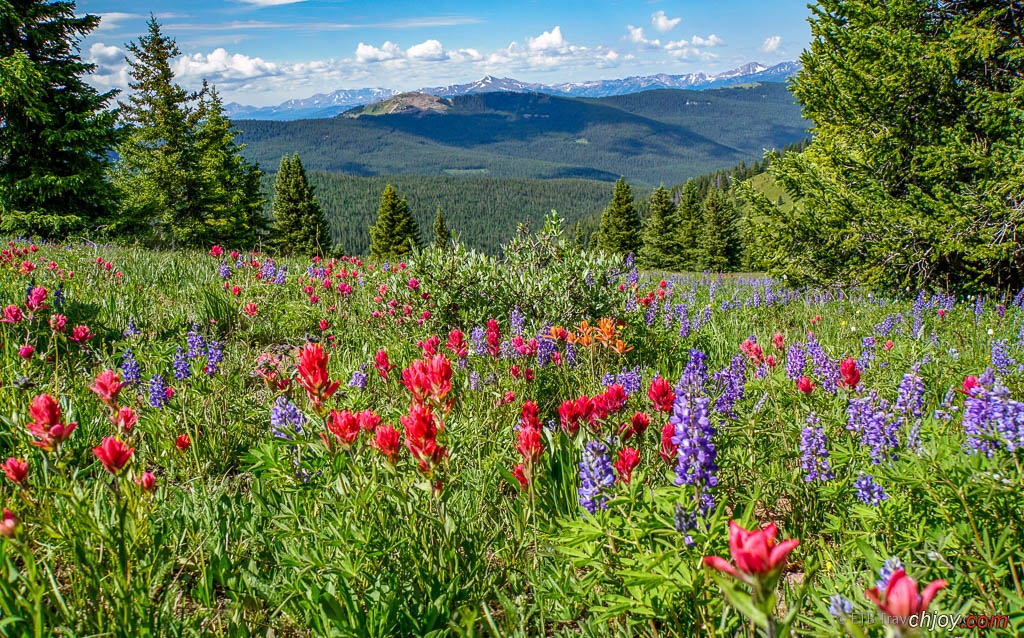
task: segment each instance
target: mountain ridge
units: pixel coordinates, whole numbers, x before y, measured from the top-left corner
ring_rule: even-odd
[[[703,72],[674,75],[665,73],[616,79],[558,83],[552,85],[524,82],[511,78],[499,78],[489,75],[473,82],[443,86],[427,87],[409,92],[383,87],[340,90],[287,101],[274,106],[262,107],[247,106],[233,102],[224,106],[228,118],[285,121],[334,117],[351,109],[387,100],[403,93],[420,93],[442,97],[448,97],[495,92],[536,93],[565,97],[597,98],[624,95],[655,89],[684,89],[699,90],[721,88],[754,82],[783,82],[801,68],[798,61],[787,61],[772,65],[750,62],[725,72],[710,75]]]

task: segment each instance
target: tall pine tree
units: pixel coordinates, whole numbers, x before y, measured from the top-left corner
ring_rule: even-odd
[[[680,195],[677,210],[678,226],[676,236],[678,248],[678,258],[675,266],[678,270],[687,271],[696,270],[698,266],[699,248],[703,225],[703,217],[698,185],[692,180],[688,180]]]
[[[96,66],[81,61],[78,42],[97,27],[101,19],[94,15],[76,16],[74,1],[10,0],[0,2],[0,229],[7,233],[28,233],[54,238],[81,231],[95,232],[115,205],[115,193],[105,178],[108,151],[116,144],[115,117],[106,107],[117,91],[100,93],[83,80]]]
[[[126,130],[125,140],[117,147],[119,158],[113,175],[114,181],[124,195],[124,206],[114,225],[114,231],[125,234],[149,236],[158,243],[172,246],[200,246],[215,243],[229,243],[251,247],[266,224],[261,212],[264,202],[259,186],[260,170],[241,158],[242,147],[233,142],[237,135],[224,115],[220,97],[204,82],[201,92],[189,93],[175,82],[171,62],[180,53],[174,40],[164,35],[155,19],[151,17],[146,34],[128,45],[130,86],[133,92],[121,108]]]
[[[308,181],[305,169],[297,153],[290,158],[286,156],[282,157],[274,188],[275,196],[272,207],[275,220],[274,231],[274,244],[277,249],[285,254],[320,255],[330,251],[331,241],[328,223]]]
[[[420,246],[419,231],[415,220],[412,216],[405,198],[400,199],[392,184],[387,184],[382,194],[376,222],[370,227],[371,243],[370,248],[371,256],[376,259],[384,259],[409,255],[415,248]]]
[[[641,247],[640,226],[640,219],[635,207],[632,192],[624,178],[620,177],[615,186],[612,199],[608,207],[602,214],[598,242],[599,249],[606,252],[620,254],[637,253]]]
[[[703,206],[703,226],[700,240],[697,266],[699,270],[714,272],[726,272],[734,265],[735,231],[733,220],[734,208],[727,194],[715,188],[711,188]]]
[[[638,257],[639,264],[646,268],[668,270],[675,267],[679,259],[679,247],[677,239],[678,229],[678,221],[676,215],[676,208],[667,189],[662,184],[650,197],[650,213],[645,223],[642,236],[643,244]]]
[[[434,247],[441,250],[449,248],[451,244],[451,235],[440,207],[438,207],[433,227],[434,235]]]

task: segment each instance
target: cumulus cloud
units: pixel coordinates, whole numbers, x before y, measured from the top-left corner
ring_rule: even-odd
[[[362,63],[370,63],[381,62],[398,58],[402,56],[402,51],[398,45],[387,40],[380,48],[360,42],[357,47],[355,54],[356,61]]]
[[[705,47],[709,48],[723,45],[724,41],[715,34],[711,34],[707,38],[703,38],[695,34],[691,40],[691,44],[696,47]]]
[[[539,36],[531,38],[526,38],[528,48],[533,51],[543,51],[564,49],[566,44],[561,31],[560,26],[556,26],[550,31],[545,31]]]
[[[627,39],[631,42],[644,46],[651,47],[660,47],[660,41],[656,39],[652,40],[647,39],[642,27],[636,27],[632,25],[627,25],[626,27],[628,34]]]
[[[681,18],[668,18],[664,10],[660,10],[651,15],[651,25],[659,32],[664,33],[669,31],[676,27],[681,22]]]
[[[412,60],[437,61],[442,61],[448,58],[440,41],[435,39],[431,39],[424,42],[409,47],[406,53],[407,57]]]
[[[761,51],[768,53],[775,52],[779,50],[781,43],[781,36],[776,35],[766,38],[760,48]]]

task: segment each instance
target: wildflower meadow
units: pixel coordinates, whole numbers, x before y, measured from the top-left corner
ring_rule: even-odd
[[[220,245],[193,252],[154,252],[128,247],[8,241],[0,258],[3,366],[0,376],[0,507],[0,634],[14,636],[834,636],[914,635],[923,612],[990,618],[992,636],[1024,633],[1024,515],[1024,296],[963,298],[928,292],[791,288],[786,281],[754,276],[639,272],[631,259],[579,252],[552,216],[541,233],[516,235],[500,259],[461,249],[419,251],[400,263],[354,258],[277,259]],[[934,633],[971,633],[951,625]]]

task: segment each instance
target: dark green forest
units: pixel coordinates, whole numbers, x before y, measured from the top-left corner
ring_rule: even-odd
[[[310,170],[362,175],[408,174],[529,178],[579,178],[613,181],[622,175],[632,184],[674,184],[707,172],[759,159],[766,149],[780,148],[806,138],[808,125],[786,87],[778,82],[703,91],[659,90],[612,98],[574,99],[532,94],[493,93],[453,97],[447,112],[380,115],[285,122],[236,120],[246,157],[265,166],[276,166],[282,156],[297,152]]]
[[[366,254],[370,244],[369,226],[375,221],[382,192],[390,182],[401,197],[406,198],[426,242],[433,238],[429,236],[438,208],[442,210],[448,227],[469,247],[492,254],[500,253],[502,245],[513,236],[520,221],[535,229],[542,227],[544,216],[554,209],[569,224],[598,213],[608,205],[615,184],[584,179],[556,179],[552,180],[475,177],[398,175],[388,176],[357,176],[315,171],[309,173],[309,180],[328,220],[337,251],[347,254]],[[263,183],[265,192],[272,197],[274,175],[267,175]],[[633,190],[640,196],[647,197],[649,189],[641,187]]]

